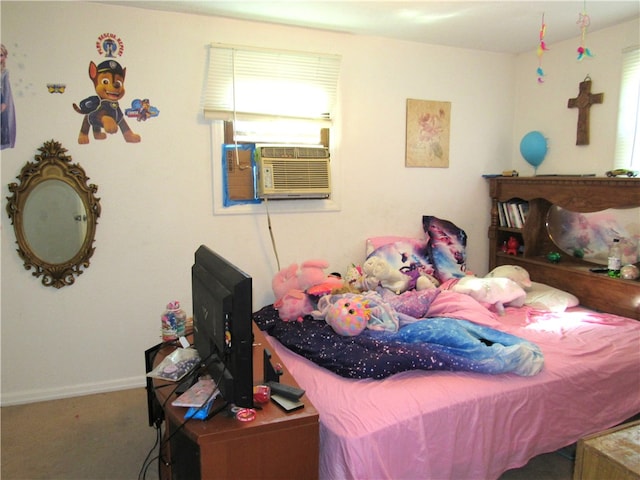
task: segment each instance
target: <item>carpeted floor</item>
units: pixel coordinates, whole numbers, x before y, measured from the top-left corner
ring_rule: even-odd
[[[1,464],[0,477],[4,480],[25,480],[48,479],[73,480],[134,480],[138,478],[154,479],[158,478],[157,462],[153,462],[144,476],[140,475],[146,457],[154,445],[156,438],[156,429],[148,426],[146,398],[146,391],[142,388],[109,393],[0,408],[1,434]],[[532,459],[526,467],[506,472],[499,480],[572,480],[573,461],[555,452]]]
[[[145,388],[140,388],[109,393],[0,408],[1,434],[1,479],[6,480],[29,480],[42,479],[83,480],[106,479],[113,480],[136,479],[147,454],[153,446],[156,438],[156,429],[148,426]],[[148,479],[158,478],[155,462],[146,475]]]

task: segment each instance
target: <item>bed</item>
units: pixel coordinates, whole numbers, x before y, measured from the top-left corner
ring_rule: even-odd
[[[494,479],[509,469],[521,467],[535,456],[560,449],[588,434],[603,430],[626,420],[640,412],[640,322],[611,314],[594,312],[567,302],[559,308],[541,308],[540,304],[530,302],[520,306],[506,306],[502,315],[463,315],[467,319],[535,344],[544,355],[544,367],[531,376],[512,373],[491,374],[449,369],[408,369],[375,378],[349,378],[349,374],[339,374],[286,347],[276,336],[283,339],[281,329],[305,328],[305,321],[315,329],[319,321],[307,316],[297,322],[282,322],[272,304],[257,311],[253,318],[320,414],[320,479],[327,479]],[[433,298],[431,312],[443,312],[438,303],[444,296]],[[464,262],[455,261],[442,268],[459,268]],[[368,255],[381,246],[367,244]],[[466,237],[458,235],[457,240],[465,243]]]

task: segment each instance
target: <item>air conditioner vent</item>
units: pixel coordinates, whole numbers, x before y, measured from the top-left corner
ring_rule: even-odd
[[[258,145],[256,149],[256,161],[258,165],[258,190],[260,198],[286,199],[307,198],[328,198],[331,192],[329,163],[330,157],[328,148],[317,146],[269,145]]]
[[[325,160],[305,160],[301,161],[281,160],[274,160],[270,163],[273,170],[273,184],[274,188],[279,190],[300,189],[327,189],[329,186],[329,176]]]
[[[329,158],[329,153],[328,149],[324,147],[304,146],[261,146],[260,149],[262,157],[273,158]]]
[[[295,158],[295,147],[281,146],[271,146],[269,147],[261,147],[260,151],[262,157],[271,158]]]

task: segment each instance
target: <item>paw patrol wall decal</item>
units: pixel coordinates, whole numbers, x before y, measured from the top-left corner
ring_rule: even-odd
[[[124,84],[126,71],[116,60],[104,60],[97,66],[92,60],[89,65],[89,76],[93,83],[96,95],[87,98],[81,101],[79,106],[74,103],[73,107],[75,111],[84,115],[78,139],[78,144],[89,144],[89,130],[92,129],[94,138],[98,140],[106,139],[107,133],[114,134],[120,129],[126,142],[137,143],[141,141],[141,137],[130,129],[123,113],[119,106],[119,101],[125,94]]]
[[[47,83],[47,88],[48,92],[52,94],[55,93],[63,94],[65,92],[66,86],[65,84],[59,84],[49,83],[48,85]]]
[[[159,115],[159,111],[156,107],[152,106],[149,99],[136,99],[131,102],[131,107],[125,110],[125,115],[128,117],[135,118],[139,121],[145,121],[149,118],[155,117]]]
[[[73,103],[73,109],[84,116],[78,138],[78,144],[88,144],[90,140],[90,130],[95,140],[101,140],[107,138],[107,134],[115,134],[119,129],[127,143],[137,143],[141,142],[141,136],[133,132],[127,122],[126,118],[134,118],[139,122],[158,116],[160,111],[150,103],[148,98],[143,99],[139,97],[132,100],[129,109],[124,106],[121,110],[120,103],[125,93],[124,83],[127,69],[122,66],[116,58],[121,57],[124,52],[124,41],[114,33],[102,33],[96,38],[95,47],[100,56],[105,57],[102,62],[89,62],[89,77],[93,83],[95,94],[82,100],[79,104]],[[64,86],[60,92],[53,83],[48,86],[50,93],[64,93]]]
[[[121,57],[124,51],[124,42],[116,35],[112,33],[102,33],[96,41],[96,48],[100,56],[105,56],[103,57],[110,58]]]

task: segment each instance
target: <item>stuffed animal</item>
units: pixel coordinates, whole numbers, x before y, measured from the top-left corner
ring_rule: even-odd
[[[418,277],[416,281],[416,285],[415,289],[419,291],[426,290],[434,289],[438,287],[441,283],[433,276],[425,273],[421,273],[419,277]]]
[[[323,283],[333,283],[341,286],[341,280],[335,281],[337,279],[333,276],[328,276],[325,272],[329,265],[325,260],[309,260],[304,262],[300,266],[300,270],[298,274],[300,289],[305,290],[313,286]]]
[[[487,278],[493,278],[498,277],[507,278],[512,280],[525,290],[531,288],[532,284],[529,274],[524,268],[514,265],[503,265],[495,268],[484,277]]]
[[[407,290],[409,286],[410,277],[393,268],[387,261],[380,257],[375,255],[369,257],[362,266],[363,277],[363,285],[366,290],[374,290],[379,286],[386,288],[397,294],[399,294]]]
[[[272,279],[272,289],[275,296],[276,302],[284,297],[286,293],[292,290],[301,290],[297,273],[298,271],[298,264],[293,263],[285,268],[280,270]]]
[[[313,300],[308,296],[308,291],[313,287],[323,285],[323,288],[315,292],[316,297],[322,291],[330,292],[332,288],[340,288],[343,284],[342,280],[333,276],[328,276],[323,272],[328,266],[328,262],[321,260],[310,260],[302,263],[298,269],[298,264],[294,263],[279,271],[272,280],[272,287],[275,297],[274,307],[278,310],[280,318],[285,321],[300,320],[314,309]]]
[[[367,307],[367,301],[364,297],[357,295],[351,295],[339,299],[328,308],[326,315],[325,320],[333,329],[337,333],[344,336],[354,336],[359,334],[366,328],[370,318],[370,311]]]
[[[361,292],[366,290],[366,287],[364,285],[364,275],[361,266],[353,264],[351,264],[347,269],[344,280],[345,286],[347,288],[352,292]]]
[[[508,239],[507,243],[507,247],[506,251],[507,255],[516,255],[518,254],[518,250],[520,246],[519,242],[516,237],[512,236]]]
[[[273,305],[276,310],[278,310],[279,316],[283,321],[301,321],[304,316],[309,314],[314,310],[314,306],[306,293],[297,289],[291,289],[283,297],[275,301]]]
[[[320,283],[307,288],[306,293],[311,296],[318,298],[327,295],[339,292],[351,291],[349,289],[345,289],[345,284],[342,279],[338,273],[332,273],[325,279]]]
[[[510,279],[498,277],[480,278],[472,275],[468,275],[458,280],[452,280],[447,289],[456,292],[469,295],[480,303],[493,308],[501,315],[504,315],[504,306],[523,307],[526,297],[526,292],[517,283]]]
[[[425,272],[423,268],[416,264],[400,268],[401,273],[408,276],[409,278],[408,290],[423,290],[437,288],[441,283],[433,276]]]

